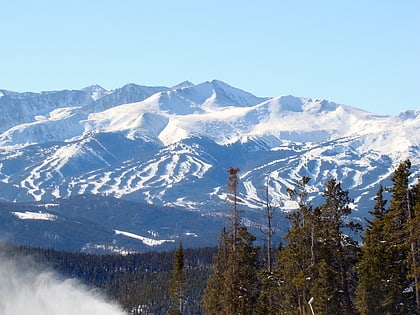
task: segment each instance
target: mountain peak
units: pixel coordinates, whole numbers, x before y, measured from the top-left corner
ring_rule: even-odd
[[[185,88],[189,88],[194,86],[195,85],[191,82],[187,80],[184,81],[172,87],[173,91],[174,90]]]
[[[105,89],[101,86],[97,84],[93,84],[93,85],[88,86],[84,88],[82,88],[82,90],[87,91],[92,91],[103,90],[107,90]]]
[[[95,84],[84,88],[82,88],[82,91],[84,91],[90,94],[90,95],[95,101],[103,97],[104,96],[109,94],[113,92],[105,89],[99,85],[97,84]]]

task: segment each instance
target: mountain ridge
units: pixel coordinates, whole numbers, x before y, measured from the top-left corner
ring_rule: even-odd
[[[285,212],[295,206],[287,200],[287,189],[303,176],[311,177],[311,198],[317,202],[326,180],[335,176],[354,197],[355,214],[361,218],[368,215],[377,184],[388,183],[393,170],[400,161],[409,158],[413,166],[412,182],[420,175],[420,110],[404,111],[396,115],[378,115],[353,107],[324,100],[286,95],[274,97],[258,97],[217,80],[195,84],[183,82],[173,87],[151,87],[129,84],[114,90],[106,90],[96,84],[82,89],[34,93],[20,93],[0,90],[0,177],[0,198],[13,202],[32,201],[40,202],[85,194],[109,196],[177,209],[184,209],[212,217],[226,216],[229,212],[226,202],[226,171],[230,165],[241,169],[239,191],[247,222],[251,225],[259,220],[258,210],[264,199],[264,186],[269,175],[270,199],[282,204]]]

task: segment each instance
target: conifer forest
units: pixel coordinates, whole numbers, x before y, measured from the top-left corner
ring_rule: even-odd
[[[260,233],[255,236],[241,220],[240,199],[237,192],[239,169],[229,168],[227,176],[228,204],[232,211],[225,228],[221,231],[218,243],[215,247],[194,249],[184,248],[181,241],[175,251],[137,253],[125,255],[97,255],[18,246],[10,244],[2,244],[2,255],[9,256],[29,255],[44,264],[50,266],[66,277],[76,278],[87,285],[96,288],[121,305],[126,312],[131,314],[224,315],[282,314],[301,315],[346,315],[359,314],[363,315],[420,314],[420,192],[419,179],[411,179],[411,162],[405,159],[393,172],[390,187],[372,187],[376,192],[373,209],[369,209],[370,217],[358,222],[351,216],[353,199],[350,192],[344,189],[335,178],[329,179],[322,193],[322,204],[313,204],[308,196],[307,186],[311,179],[303,176],[287,194],[299,206],[294,210],[283,214],[279,206],[273,204],[268,195],[261,211],[263,224],[259,227]],[[287,226],[279,241],[275,236],[279,231],[275,218],[281,213],[286,217]]]

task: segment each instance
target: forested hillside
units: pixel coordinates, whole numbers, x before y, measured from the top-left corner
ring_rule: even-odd
[[[307,187],[311,179],[304,175],[293,188],[288,190],[290,200],[296,202],[297,208],[285,215],[289,224],[280,244],[274,244],[273,239],[279,228],[275,222],[280,208],[268,198],[262,208],[265,219],[260,235],[253,235],[241,218],[240,199],[237,194],[239,169],[230,168],[228,172],[228,199],[233,209],[229,225],[222,230],[217,248],[183,249],[182,242],[176,251],[152,252],[123,255],[97,255],[15,246],[4,244],[2,248],[3,255],[10,258],[29,254],[42,264],[50,266],[65,276],[77,278],[88,285],[100,289],[112,299],[118,301],[126,311],[138,314],[222,314],[226,315],[253,314],[294,314],[298,315],[317,314],[362,314],[419,314],[420,295],[420,182],[411,177],[411,162],[407,160],[400,164],[391,177],[392,187],[378,186],[371,217],[364,224],[351,218],[353,200],[349,191],[344,189],[339,181],[333,178],[328,181],[322,194],[323,203],[314,205],[308,197]]]
[[[33,261],[48,269],[53,269],[61,276],[68,278],[75,278],[91,288],[97,288],[111,300],[118,302],[128,312],[132,312],[136,314],[166,314],[169,307],[169,289],[174,251],[150,252],[122,255],[99,255],[20,246],[4,243],[0,247],[0,257],[25,262],[29,255],[32,266]],[[184,249],[185,259],[184,267],[188,289],[188,296],[185,300],[184,309],[189,314],[201,314],[201,298],[207,279],[211,272],[212,257],[216,248],[201,248],[199,249]]]

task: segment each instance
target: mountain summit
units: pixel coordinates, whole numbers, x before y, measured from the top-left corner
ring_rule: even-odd
[[[328,178],[335,177],[356,197],[355,207],[363,217],[371,208],[376,185],[388,183],[390,174],[402,159],[410,158],[413,166],[413,179],[419,176],[420,111],[407,111],[395,116],[381,116],[359,109],[324,100],[292,96],[258,97],[220,81],[215,80],[197,84],[186,81],[171,88],[162,86],[153,87],[129,84],[111,91],[95,85],[79,90],[70,90],[35,93],[22,93],[0,90],[0,198],[11,201],[43,201],[86,194],[96,194],[197,211],[204,214],[224,215],[229,207],[225,204],[226,188],[226,171],[230,165],[240,168],[240,194],[245,214],[250,220],[254,219],[264,197],[263,188],[269,175],[271,199],[287,200],[287,189],[303,176],[312,177],[312,192],[320,191]]]

